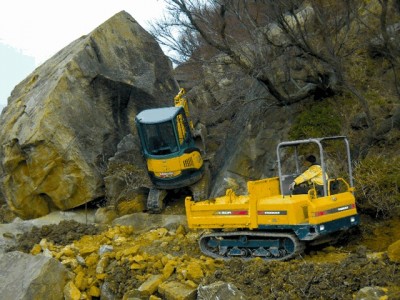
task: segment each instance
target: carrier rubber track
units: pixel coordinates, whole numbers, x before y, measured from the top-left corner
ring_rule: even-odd
[[[304,243],[300,241],[294,233],[255,232],[248,231],[238,231],[234,232],[215,232],[204,235],[200,237],[199,244],[201,251],[206,255],[215,258],[227,260],[237,257],[238,258],[249,259],[259,257],[267,261],[281,261],[288,260],[295,257],[303,252],[305,247]]]

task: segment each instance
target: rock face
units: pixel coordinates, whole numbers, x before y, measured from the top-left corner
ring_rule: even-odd
[[[65,210],[75,207],[105,195],[103,174],[107,167],[108,159],[115,154],[119,142],[129,134],[136,136],[134,125],[134,118],[137,112],[150,107],[171,105],[173,97],[178,91],[177,83],[173,78],[171,64],[153,38],[126,12],[122,11],[111,18],[87,35],[76,40],[60,51],[37,69],[14,89],[0,118],[0,172],[1,176],[0,188],[10,208],[23,218],[32,218],[44,215],[54,209]],[[141,155],[132,155],[138,159]]]
[[[203,124],[207,127],[206,148],[209,155],[213,176],[211,192],[211,197],[224,195],[227,188],[233,188],[228,184],[234,180],[239,187],[237,191],[239,194],[246,193],[247,181],[268,177],[277,176],[276,151],[277,141],[286,140],[298,107],[294,105],[281,109],[272,104],[271,96],[256,81],[228,63],[228,58],[222,54],[215,57],[212,63],[201,65],[201,72],[194,74],[190,74],[185,70],[185,66],[174,69],[175,75],[183,87],[188,88],[195,86],[188,92],[188,97],[193,105],[191,115],[199,118]],[[197,82],[196,86],[193,82]]]

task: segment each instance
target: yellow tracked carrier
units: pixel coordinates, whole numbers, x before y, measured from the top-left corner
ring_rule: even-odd
[[[307,243],[320,243],[331,239],[341,232],[359,224],[359,218],[353,193],[352,175],[349,146],[347,139],[341,136],[279,143],[277,148],[279,176],[255,181],[249,181],[247,185],[248,195],[237,195],[229,188],[224,196],[198,202],[193,201],[192,197],[187,197],[185,201],[187,218],[189,227],[195,229],[215,229],[211,233],[203,235],[199,242],[202,251],[211,257],[227,259],[234,257],[250,258],[255,257],[260,257],[267,260],[284,260],[294,257],[303,251]],[[304,144],[315,143],[319,148],[322,168],[325,174],[323,145],[326,141],[344,140],[348,158],[347,162],[350,184],[343,178],[333,178],[324,180],[323,192],[318,192],[316,188],[311,187],[307,194],[292,195],[289,185],[299,172],[287,175],[283,174],[280,155],[282,149],[288,147],[298,147]],[[294,151],[295,161],[299,159]]]

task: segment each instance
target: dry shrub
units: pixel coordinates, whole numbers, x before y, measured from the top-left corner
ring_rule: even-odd
[[[356,195],[358,206],[362,211],[369,214],[373,214],[377,217],[381,217],[385,218],[394,216],[400,212],[400,157],[385,157],[381,155],[373,155],[357,163],[355,167],[354,174],[356,189]]]

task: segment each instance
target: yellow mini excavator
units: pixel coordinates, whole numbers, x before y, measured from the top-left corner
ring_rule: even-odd
[[[148,109],[141,112],[136,116],[135,121],[141,144],[143,154],[146,160],[148,173],[153,185],[149,192],[147,202],[147,210],[152,213],[160,213],[164,207],[164,200],[168,190],[175,190],[184,188],[188,188],[192,193],[193,199],[198,200],[207,198],[209,189],[210,175],[208,165],[204,160],[205,153],[203,136],[200,132],[195,130],[192,122],[190,118],[187,100],[182,96],[186,93],[184,89],[180,89],[179,93],[175,96],[174,101],[175,106],[171,107]]]

